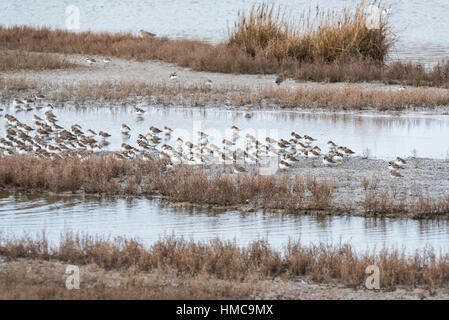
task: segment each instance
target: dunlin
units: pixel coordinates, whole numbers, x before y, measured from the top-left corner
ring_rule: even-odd
[[[335,165],[336,163],[333,159],[328,156],[324,156],[323,160],[322,160],[324,165],[331,166],[331,165]]]
[[[159,129],[156,127],[152,126],[151,125],[149,129],[151,133],[156,135],[162,132],[163,131]]]
[[[235,165],[234,168],[234,173],[237,173],[238,174],[247,172],[247,170],[243,167],[239,165]]]
[[[337,146],[334,142],[330,140],[330,141],[327,142],[327,146],[330,150],[334,150]]]
[[[175,72],[174,72],[170,74],[169,79],[172,80],[176,80],[178,77],[177,73]]]
[[[279,86],[280,86],[280,84],[286,80],[286,77],[284,75],[280,75],[275,79],[275,83]]]
[[[390,171],[392,171],[402,169],[402,166],[399,165],[392,161],[391,162],[390,160],[389,165],[388,167]]]
[[[86,136],[89,137],[93,137],[97,135],[96,132],[90,129],[89,128],[86,132]]]
[[[90,65],[94,64],[96,61],[94,58],[86,58],[85,61]]]
[[[395,163],[400,166],[404,166],[406,163],[407,162],[403,159],[399,157],[396,157]]]
[[[142,37],[155,37],[156,35],[156,34],[146,31],[142,29],[139,32]]]
[[[143,115],[146,111],[143,109],[136,106],[135,105],[134,110],[137,115]]]
[[[34,97],[36,100],[41,100],[45,99],[45,96],[41,94],[37,93],[36,94],[35,92]]]
[[[290,168],[292,166],[286,162],[282,160],[281,159],[279,163],[279,167],[281,170],[285,170]]]
[[[106,139],[111,136],[109,133],[103,131],[99,131],[99,136],[100,136],[104,139]]]
[[[122,143],[121,146],[121,150],[124,151],[129,151],[133,150],[133,147],[125,143]]]
[[[399,178],[403,177],[400,173],[394,170],[390,170],[390,177],[393,178]]]
[[[204,81],[204,87],[208,88],[209,90],[212,86],[212,80],[208,79]]]
[[[21,105],[25,104],[23,103],[25,102],[20,99],[16,98],[13,100],[13,106],[15,107]]]
[[[130,127],[129,127],[125,124],[123,123],[121,126],[121,130],[120,128],[121,133],[126,134],[130,133],[128,132],[131,131]]]

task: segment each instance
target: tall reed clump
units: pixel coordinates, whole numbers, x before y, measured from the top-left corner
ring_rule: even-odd
[[[340,12],[333,10],[324,10],[317,6],[314,13],[311,9],[303,11],[296,23],[287,20],[283,11],[275,6],[263,3],[252,7],[248,15],[242,12],[230,33],[228,43],[232,45],[236,45],[246,51],[250,56],[262,55],[268,58],[274,58],[278,60],[287,60],[292,59],[301,62],[312,62],[316,61],[325,62],[343,61],[349,59],[360,58],[383,63],[394,41],[389,24],[388,15],[379,13],[387,8],[380,8],[375,25],[371,26],[366,23],[370,18],[370,7],[366,1],[361,1],[354,11],[347,8]]]

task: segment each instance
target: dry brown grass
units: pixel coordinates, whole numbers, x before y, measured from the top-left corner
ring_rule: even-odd
[[[47,28],[35,28],[24,26],[16,26],[8,28],[0,26],[0,48],[28,51],[110,56],[141,61],[148,60],[160,60],[177,64],[183,67],[189,67],[195,70],[201,70],[214,72],[237,73],[275,73],[282,66],[288,67],[293,65],[278,62],[261,56],[254,58],[249,56],[237,46],[231,46],[220,44],[216,46],[201,41],[182,39],[184,40],[171,40],[167,38],[149,37],[141,37],[126,33],[118,33],[114,34],[85,32],[78,33],[62,30],[51,30]]]
[[[233,206],[240,205],[266,209],[279,209],[291,212],[299,212],[303,210],[324,210],[332,208],[332,192],[335,184],[329,179],[318,179],[309,175],[305,177],[300,175],[262,176],[255,174],[232,175],[219,173],[211,174],[202,169],[185,166],[177,167],[167,173],[164,169],[164,163],[159,161],[129,161],[117,160],[110,156],[104,156],[81,161],[76,157],[54,160],[29,157],[13,156],[15,157],[0,157],[0,187],[6,189],[47,191],[58,192],[74,192],[97,193],[121,195],[159,195],[171,201],[222,206]]]
[[[444,217],[449,215],[449,196],[444,196],[438,199],[435,199],[424,195],[420,192],[416,197],[412,198],[404,196],[401,197],[396,195],[388,189],[382,190],[366,190],[365,197],[362,203],[362,208],[366,214],[375,215],[401,215],[405,214],[416,219],[431,218]]]
[[[0,50],[0,71],[7,71],[28,70],[39,71],[51,69],[63,69],[74,68],[79,66],[75,64],[70,62],[63,58],[54,55],[42,53],[35,53],[23,52],[7,50]]]
[[[300,107],[305,108],[312,108],[331,110],[350,110],[373,109],[381,111],[388,110],[405,110],[411,108],[432,108],[449,105],[449,92],[432,88],[422,89],[407,89],[402,91],[392,90],[355,88],[350,86],[342,88],[310,88],[304,89],[300,88],[292,90],[288,89],[277,90],[272,88],[265,88],[260,91],[259,95],[259,99],[269,101],[274,104],[290,108]]]
[[[115,160],[111,157],[102,158],[87,160],[82,162],[76,157],[72,157],[65,160],[61,159],[55,161],[39,159],[28,157],[2,157],[0,164],[0,185],[4,188],[14,188],[28,190],[40,190],[56,192],[62,192],[69,191],[76,192],[82,189],[88,193],[98,193],[117,194],[121,193],[120,179],[125,176],[132,176],[134,173],[134,167],[128,162]]]
[[[361,82],[380,81],[386,84],[398,84],[416,86],[429,86],[449,88],[449,61],[446,59],[439,61],[435,66],[428,68],[419,63],[405,62],[396,61],[385,65],[380,65],[369,60],[353,58],[341,62],[329,63],[325,64],[316,62],[304,63],[293,71],[293,77],[298,80],[326,82]]]
[[[420,185],[416,183],[411,184],[408,192],[399,192],[393,184],[380,190],[378,187],[379,183],[379,178],[375,175],[370,178],[363,177],[361,182],[365,193],[361,206],[365,214],[374,215],[398,215],[405,214],[416,219],[420,219],[444,217],[449,215],[449,195],[442,196],[436,199],[424,194]]]
[[[371,55],[384,56],[387,42],[379,47],[370,45],[370,39],[377,39],[370,30],[357,33],[357,42],[349,41],[354,30],[350,28],[341,33],[339,29],[324,27],[317,33],[320,40],[316,40],[316,53],[301,53],[303,46],[289,44],[285,50],[282,38],[272,38],[276,45],[263,44],[264,49],[252,50],[249,55],[246,48],[250,45],[234,43],[239,41],[230,41],[233,43],[213,45],[198,40],[171,40],[167,38],[149,37],[140,37],[127,33],[114,34],[85,32],[75,33],[63,30],[51,30],[47,28],[35,28],[23,26],[5,27],[0,25],[0,48],[25,51],[112,56],[126,59],[147,60],[160,60],[201,71],[250,74],[264,74],[283,73],[298,80],[336,82],[381,81],[388,84],[397,83],[420,86],[428,86],[449,87],[449,63],[444,60],[430,70],[419,64],[398,62],[385,65],[372,59]],[[317,55],[318,59],[305,59],[302,55]],[[368,50],[357,50],[358,45],[363,45]],[[335,59],[335,55],[341,55],[345,58]],[[336,45],[343,41],[344,47]],[[384,42],[383,36],[377,40]],[[323,59],[334,62],[322,62]],[[267,54],[267,50],[275,53]],[[279,60],[279,56],[287,56]],[[376,50],[370,50],[370,46]]]
[[[447,288],[449,275],[449,254],[437,256],[431,248],[410,255],[394,249],[383,249],[378,252],[357,252],[349,245],[314,245],[306,248],[299,243],[289,243],[284,251],[273,250],[265,241],[256,241],[245,247],[239,247],[234,243],[216,239],[203,243],[188,241],[171,237],[160,240],[147,248],[136,240],[119,238],[112,240],[97,237],[81,236],[68,233],[64,235],[58,246],[50,246],[43,236],[37,239],[26,238],[12,239],[4,238],[0,239],[0,255],[9,260],[24,258],[44,260],[55,260],[78,265],[94,264],[107,270],[132,270],[144,272],[151,272],[155,270],[170,270],[179,276],[194,277],[205,275],[225,280],[244,281],[250,279],[271,277],[293,278],[299,276],[306,276],[314,281],[325,282],[336,280],[348,286],[362,288],[366,280],[365,268],[370,265],[377,265],[380,270],[380,286],[383,290],[392,289],[398,286],[438,288]]]
[[[321,109],[330,110],[352,110],[373,109],[381,111],[386,110],[404,110],[412,108],[432,108],[449,105],[449,91],[433,88],[410,88],[400,91],[393,89],[367,89],[356,87],[346,86],[342,88],[318,87],[291,89],[264,87],[255,91],[248,87],[222,86],[216,86],[210,89],[200,85],[181,85],[151,84],[141,81],[130,82],[122,81],[105,81],[100,83],[85,81],[75,85],[66,83],[60,84],[50,82],[29,80],[21,78],[0,77],[0,86],[3,99],[12,99],[17,96],[29,96],[38,91],[49,96],[54,101],[60,103],[67,102],[82,103],[96,101],[118,102],[123,103],[141,101],[151,104],[194,106],[219,105],[228,104],[235,106],[268,107],[274,105],[286,108]]]
[[[106,270],[95,265],[81,266],[81,282],[80,289],[68,290],[65,284],[65,267],[69,265],[56,261],[51,261],[23,259],[19,260],[7,262],[0,267],[0,299],[16,300],[27,299],[47,300],[74,299],[79,300],[102,299],[114,300],[143,299],[174,299],[178,300],[193,299],[249,299],[256,290],[263,293],[264,289],[260,283],[252,281],[242,282],[218,279],[210,275],[186,276],[180,275],[170,270],[156,269],[149,272],[143,272],[130,268],[126,270]]]

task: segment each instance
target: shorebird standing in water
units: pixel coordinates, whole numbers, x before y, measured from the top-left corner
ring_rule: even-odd
[[[137,115],[141,116],[142,115],[145,113],[145,110],[140,108],[136,106],[135,105],[134,109]]]
[[[120,130],[122,134],[128,135],[129,133],[129,131],[131,131],[130,127],[129,127],[125,124],[123,123],[121,127],[121,130]]]
[[[104,58],[103,61],[105,64],[108,64],[113,61],[109,58]]]
[[[23,105],[24,103],[25,102],[20,99],[16,98],[13,100],[13,105],[14,107]]]
[[[329,150],[334,151],[337,147],[337,145],[331,140],[330,139],[327,143],[327,146]]]
[[[150,126],[149,130],[153,135],[157,135],[161,133],[163,131],[158,128],[153,126]]]
[[[48,103],[45,107],[45,112],[50,112],[54,109],[53,105],[49,103],[49,105]]]
[[[105,139],[104,140],[110,137],[111,135],[108,133],[103,131],[99,131],[99,136],[103,138],[101,139]]]

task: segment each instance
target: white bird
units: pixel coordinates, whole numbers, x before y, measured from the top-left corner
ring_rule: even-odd
[[[24,104],[24,101],[20,100],[22,99],[15,98],[13,101],[13,105],[14,107],[19,106]]]
[[[91,65],[97,61],[93,58],[86,58],[85,61],[90,65]]]
[[[128,132],[131,131],[130,127],[129,127],[125,124],[123,123],[121,126],[121,133],[126,134],[130,133]]]
[[[171,73],[169,79],[172,80],[176,80],[178,77],[176,72],[172,72],[174,73]]]
[[[142,115],[146,112],[145,110],[138,107],[134,107],[134,109],[137,115]]]

